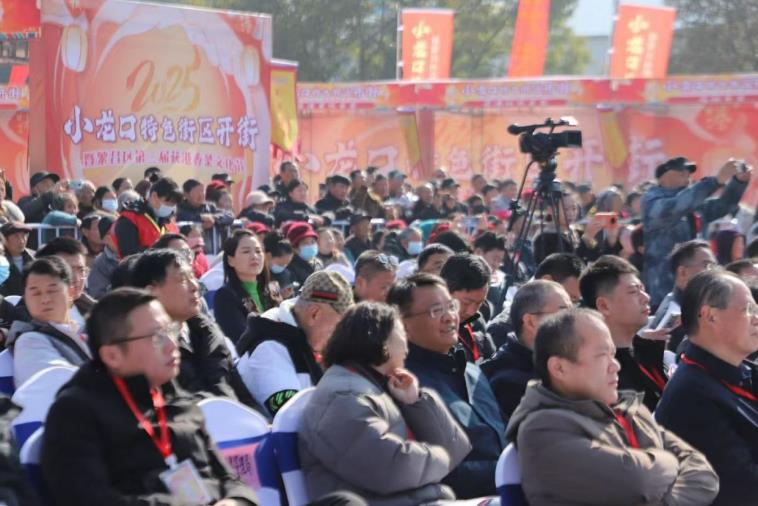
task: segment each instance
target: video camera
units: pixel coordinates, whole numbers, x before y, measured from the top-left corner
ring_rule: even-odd
[[[555,127],[566,126],[577,126],[576,120],[571,117],[564,117],[557,121],[547,118],[543,124],[522,125],[511,124],[506,131],[513,135],[519,135],[519,147],[521,152],[530,154],[535,161],[544,163],[550,161],[555,155],[558,149],[563,147],[576,148],[582,147],[582,135],[580,130],[565,130],[554,134]],[[541,128],[550,128],[548,133],[536,132],[534,131]],[[551,164],[554,170],[556,164]]]

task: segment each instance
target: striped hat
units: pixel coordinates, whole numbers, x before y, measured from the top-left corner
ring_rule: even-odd
[[[315,272],[308,277],[304,283],[299,296],[301,300],[317,303],[329,304],[337,313],[342,314],[353,304],[353,293],[351,288],[347,281],[341,275],[336,272],[323,270]]]

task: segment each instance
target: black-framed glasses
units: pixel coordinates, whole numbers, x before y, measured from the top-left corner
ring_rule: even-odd
[[[176,324],[171,324],[169,325],[149,334],[120,338],[109,342],[110,345],[125,343],[150,338],[153,346],[157,349],[161,349],[167,341],[177,342],[181,331],[181,326]]]
[[[452,299],[445,304],[434,304],[427,309],[416,313],[412,313],[404,315],[405,318],[409,318],[423,315],[427,315],[434,320],[440,319],[445,314],[457,314],[460,308],[459,300],[455,299]]]

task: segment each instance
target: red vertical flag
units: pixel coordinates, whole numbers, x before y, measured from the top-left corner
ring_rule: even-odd
[[[508,74],[509,77],[527,77],[542,76],[547,53],[549,34],[549,22],[550,0],[520,0],[518,10],[511,53],[511,57]]]
[[[454,11],[447,9],[403,9],[401,19],[403,29],[402,34],[402,76],[404,80],[427,80],[448,79],[450,75],[452,56],[454,21]]]
[[[666,76],[673,34],[676,11],[672,8],[658,7],[647,7],[631,5],[621,5],[618,12],[614,32],[611,64],[609,73],[611,78],[653,78],[660,79]]]

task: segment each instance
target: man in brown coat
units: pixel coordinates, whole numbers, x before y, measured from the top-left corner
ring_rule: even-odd
[[[540,326],[535,341],[535,369],[540,379],[529,384],[525,395],[509,422],[506,436],[517,445],[523,480],[522,486],[530,504],[546,505],[585,504],[630,504],[709,505],[718,493],[718,477],[704,456],[672,433],[659,426],[641,400],[642,394],[631,391],[617,392],[619,364],[614,358],[615,347],[607,326],[597,312],[585,309],[569,309],[547,318]]]

